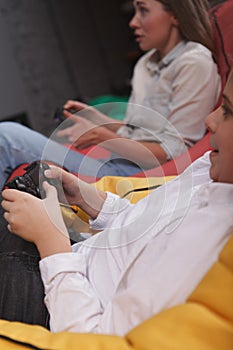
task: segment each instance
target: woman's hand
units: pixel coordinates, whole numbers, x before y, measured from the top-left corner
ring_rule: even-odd
[[[72,115],[72,119],[76,122],[71,126],[57,132],[57,137],[66,137],[68,142],[72,143],[72,145],[79,149],[83,149],[88,147],[92,145],[101,145],[105,141],[119,137],[115,133],[103,126],[97,126],[88,120],[81,117]]]
[[[74,124],[79,121],[79,118],[82,118],[88,121],[93,124],[87,124],[88,126],[88,130],[94,126],[102,126],[112,131],[116,132],[119,128],[121,126],[125,124],[121,121],[118,121],[114,119],[109,117],[97,109],[93,107],[78,101],[68,100],[63,107],[63,113],[66,118],[74,122]],[[68,111],[70,110],[74,111],[71,113]],[[73,114],[75,110],[77,113]]]
[[[79,144],[79,141],[83,136],[84,135],[92,132],[92,130],[95,126],[93,123],[83,118],[76,115],[73,115],[69,113],[70,115],[69,119],[71,119],[74,123],[73,125],[62,130],[58,130],[56,134],[57,137],[61,138],[65,137],[69,143],[78,148]]]
[[[66,110],[74,110],[78,112],[84,109],[91,108],[86,104],[78,101],[70,100],[69,100],[64,104],[63,109],[64,107],[64,112],[66,112]],[[66,116],[66,113],[65,114]]]
[[[55,188],[44,181],[43,185],[46,192],[46,198],[42,200],[35,197],[27,193],[12,189],[7,189],[2,192],[3,201],[2,202],[2,206],[5,211],[4,216],[8,223],[8,227],[9,231],[36,245],[42,258],[52,254],[71,251],[69,237],[62,216],[59,204],[57,197],[57,193]]]

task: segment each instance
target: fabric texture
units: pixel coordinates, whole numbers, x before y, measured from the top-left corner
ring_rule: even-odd
[[[233,64],[233,44],[232,39],[233,23],[232,19],[233,7],[233,0],[228,0],[224,2],[217,4],[212,8],[210,12],[210,16],[212,23],[215,41],[215,49],[216,59],[218,63],[219,71],[221,78],[223,87],[224,87]]]
[[[57,350],[74,350],[78,349],[99,350],[107,349],[112,350],[149,350],[153,349],[166,350],[183,350],[192,349],[205,350],[209,349],[214,350],[232,350],[233,342],[233,300],[232,296],[233,284],[233,240],[232,236],[223,249],[218,260],[211,268],[191,295],[185,304],[174,307],[160,313],[147,320],[127,334],[122,337],[107,335],[83,334],[77,334],[65,332],[54,334],[39,326],[31,326],[20,323],[0,320],[0,346],[1,350],[25,350],[29,348]]]
[[[205,128],[204,121],[206,117],[216,106],[221,88],[221,81],[217,71],[217,66],[213,61],[211,53],[209,50],[200,44],[192,42],[181,42],[157,64],[156,50],[150,51],[140,58],[134,69],[134,74],[132,82],[132,92],[127,110],[125,121],[129,126],[123,126],[118,131],[119,135],[139,141],[156,141],[163,147],[168,156],[168,159],[176,157],[185,151],[185,145],[189,147],[202,138],[205,132]]]

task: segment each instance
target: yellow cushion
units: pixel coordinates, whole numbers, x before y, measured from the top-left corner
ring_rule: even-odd
[[[184,305],[177,306],[162,312],[154,316],[131,331],[124,337],[88,334],[75,334],[64,332],[53,334],[39,326],[32,326],[14,322],[0,320],[0,350],[13,350],[28,349],[28,343],[33,348],[50,350],[87,350],[116,350],[185,350],[189,349],[206,350],[233,350],[233,237],[232,237],[225,246],[219,258],[218,262],[214,264]]]
[[[161,185],[170,180],[174,178],[174,176],[159,177],[137,178],[130,177],[110,176],[105,176],[95,183],[94,184],[97,188],[103,191],[108,191],[120,195],[118,196],[123,196],[129,191],[136,189],[140,189],[150,187],[150,186]],[[131,203],[135,203],[147,195],[152,191],[150,190],[145,190],[143,191],[130,193],[129,195],[125,197],[131,201]]]
[[[118,195],[122,197],[129,191],[134,189],[138,189],[147,188],[147,187],[161,185],[170,180],[176,176],[157,177],[139,178],[128,177],[112,176],[104,176],[92,185],[99,189],[99,190],[111,192]],[[64,216],[65,220],[67,226],[78,232],[89,232],[88,217],[83,211],[79,209],[78,212],[78,216],[71,211],[67,211]],[[137,192],[132,192],[124,198],[130,199],[131,203],[135,203],[150,193],[153,189],[149,190],[145,189],[145,190]]]

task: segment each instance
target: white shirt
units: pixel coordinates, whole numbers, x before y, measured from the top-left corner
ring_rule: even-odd
[[[205,47],[199,43],[182,41],[169,53],[160,61],[157,64],[157,52],[154,50],[148,52],[140,58],[135,67],[132,82],[132,91],[127,110],[127,115],[124,122],[137,127],[123,126],[118,131],[118,135],[138,141],[146,141],[159,142],[167,154],[169,159],[177,156],[184,152],[187,146],[191,146],[204,136],[205,130],[204,120],[207,116],[216,106],[221,88],[221,80],[218,74],[217,66],[214,62],[210,51]]]
[[[100,215],[92,224],[93,228],[105,228],[101,233],[73,246],[73,253],[56,254],[40,261],[40,269],[45,288],[45,301],[51,317],[51,331],[91,332],[123,335],[138,324],[164,309],[183,303],[194,289],[218,257],[219,253],[229,237],[233,228],[233,184],[211,183],[208,173],[209,163],[207,154],[194,163],[180,176],[157,189],[133,206],[126,200],[120,200],[118,196],[109,193]]]

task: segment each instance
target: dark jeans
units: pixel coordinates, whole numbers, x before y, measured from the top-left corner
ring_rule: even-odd
[[[40,259],[38,251],[34,245],[10,233],[7,229],[7,224],[3,216],[3,210],[0,204],[0,318],[6,320],[24,322],[24,323],[41,325],[49,328],[49,315],[43,300],[44,298],[44,289],[40,274],[38,263]],[[0,195],[0,202],[2,201],[2,197]]]

